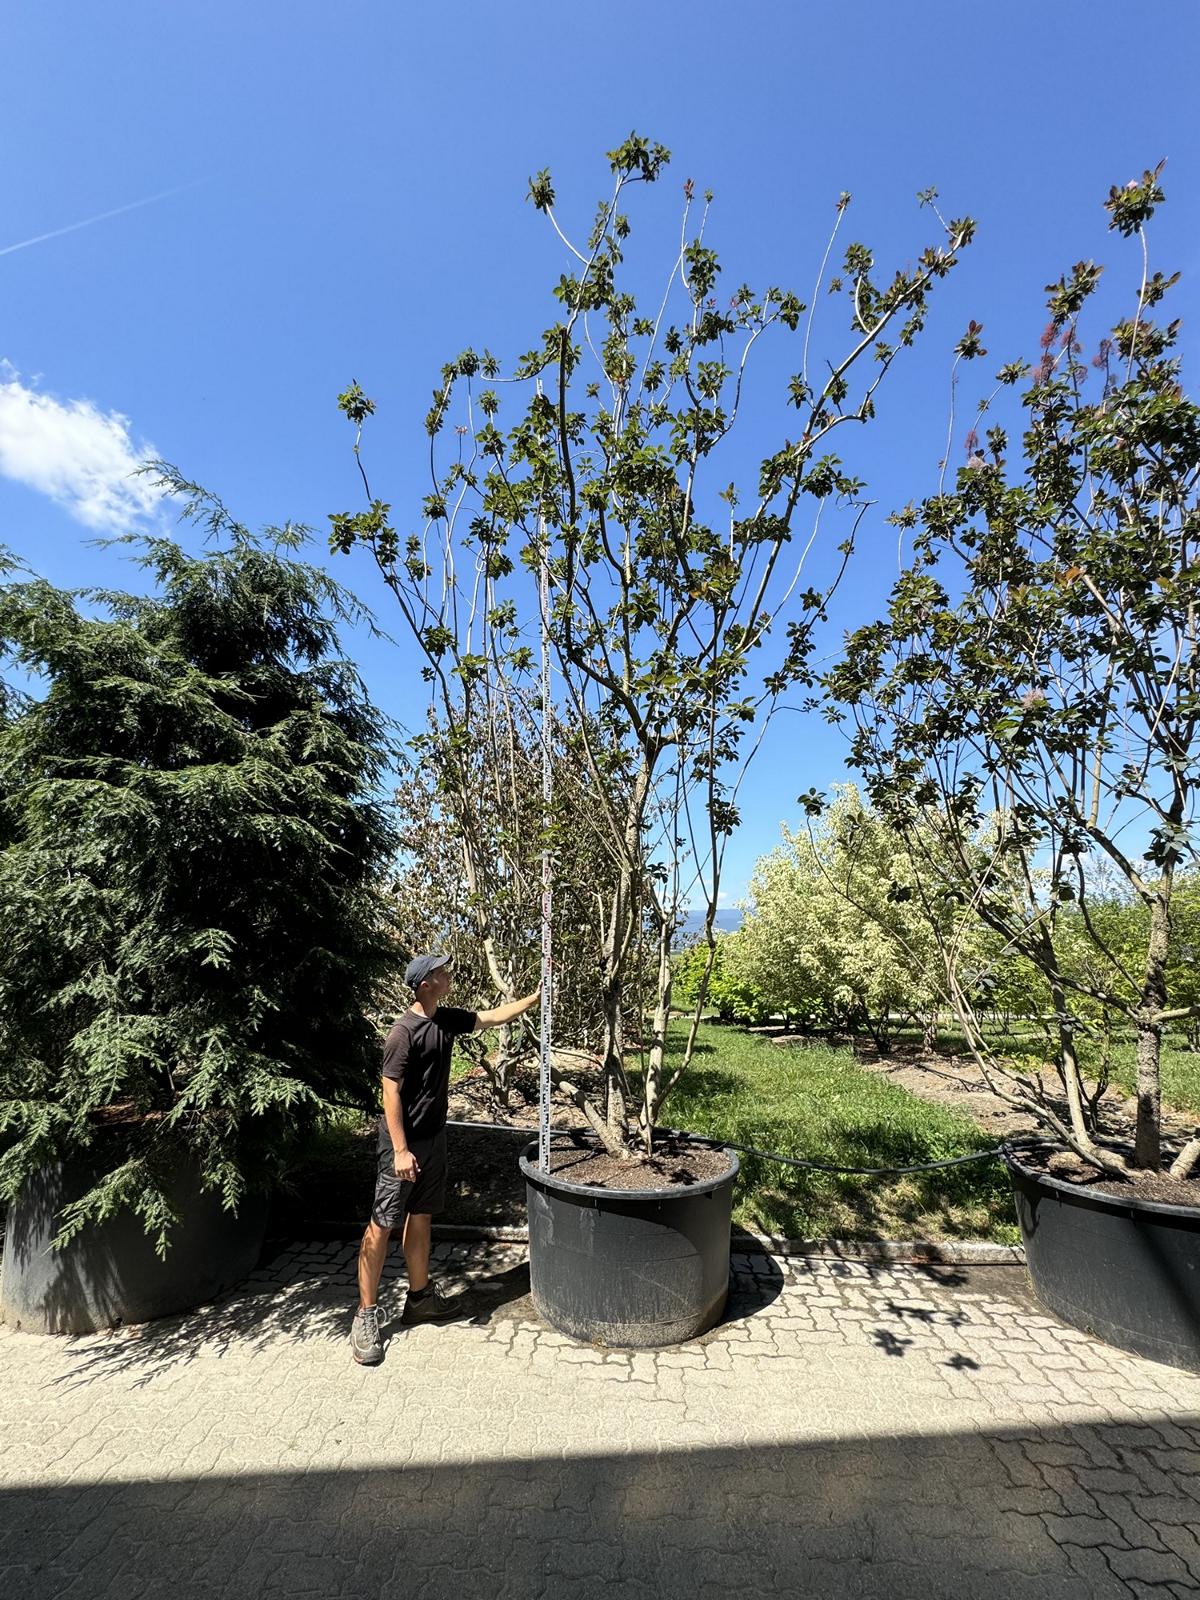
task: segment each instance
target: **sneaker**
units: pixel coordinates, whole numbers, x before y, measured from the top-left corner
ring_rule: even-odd
[[[354,1319],[351,1336],[352,1358],[359,1364],[374,1365],[382,1362],[384,1353],[381,1335],[379,1311],[377,1306],[359,1309]]]
[[[464,1294],[446,1296],[432,1279],[426,1292],[416,1299],[409,1293],[400,1321],[404,1324],[409,1325],[418,1323],[447,1321],[464,1315],[467,1309],[468,1296]]]

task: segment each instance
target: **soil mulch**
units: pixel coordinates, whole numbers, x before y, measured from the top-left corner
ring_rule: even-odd
[[[1109,1195],[1171,1205],[1182,1206],[1200,1210],[1200,1182],[1193,1178],[1184,1180],[1173,1178],[1164,1173],[1149,1174],[1132,1184],[1117,1180],[1105,1180],[1088,1184],[1089,1187]],[[1086,1177],[1074,1181],[1087,1182]]]
[[[1022,1154],[1022,1164],[1059,1181],[1121,1199],[1133,1199],[1200,1209],[1200,1179],[1194,1176],[1186,1179],[1173,1178],[1166,1173],[1147,1173],[1127,1181],[1119,1178],[1107,1178],[1097,1169],[1069,1151],[1048,1151],[1034,1150]]]
[[[551,1173],[572,1183],[623,1191],[690,1186],[729,1171],[729,1159],[721,1150],[663,1136],[657,1140],[654,1155],[635,1154],[627,1159],[615,1158],[599,1149],[563,1141],[561,1133],[578,1125],[578,1116],[573,1107],[554,1105],[551,1114],[551,1126],[560,1133],[551,1151]],[[519,1078],[511,1089],[505,1107],[496,1106],[486,1074],[478,1068],[454,1085],[448,1106],[451,1119],[494,1122],[535,1135],[538,1123],[537,1082],[531,1077]],[[463,1177],[455,1176],[456,1198],[459,1185],[468,1180],[475,1199],[486,1204],[493,1178],[503,1191],[512,1176],[501,1164],[508,1153],[514,1162],[522,1143],[514,1132],[511,1152],[500,1153],[494,1132],[488,1144],[488,1131],[459,1128],[450,1130],[454,1143],[451,1153],[457,1168],[461,1149]]]
[[[631,1191],[677,1187],[685,1188],[730,1172],[730,1159],[724,1151],[674,1138],[664,1138],[657,1142],[653,1156],[636,1156],[626,1159],[614,1158],[602,1150],[585,1146],[556,1144],[551,1147],[551,1175],[570,1183],[621,1191]]]

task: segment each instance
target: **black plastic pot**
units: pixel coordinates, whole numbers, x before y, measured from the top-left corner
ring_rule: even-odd
[[[689,1186],[650,1190],[617,1190],[573,1184],[543,1172],[537,1162],[537,1144],[529,1144],[519,1162],[526,1181],[531,1289],[535,1308],[545,1323],[579,1341],[617,1347],[654,1348],[676,1344],[705,1332],[719,1320],[728,1296],[732,1194],[739,1168],[737,1154],[728,1150],[729,1169],[719,1176]]]
[[[61,1209],[90,1186],[91,1175],[82,1165],[53,1165],[43,1169],[27,1182],[7,1216],[0,1290],[0,1320],[31,1333],[77,1334],[146,1320],[186,1310],[205,1302],[244,1278],[256,1265],[266,1233],[267,1197],[245,1196],[236,1215],[224,1210],[217,1193],[201,1191],[197,1169],[189,1165],[178,1172],[170,1199],[182,1221],[171,1232],[166,1258],[159,1258],[138,1217],[125,1210],[102,1224],[86,1226],[63,1250],[50,1250]]]
[[[1063,1321],[1124,1350],[1187,1370],[1200,1371],[1200,1208],[1169,1205],[1077,1187],[1029,1168],[1010,1151],[1007,1157],[1029,1272],[1039,1301]]]

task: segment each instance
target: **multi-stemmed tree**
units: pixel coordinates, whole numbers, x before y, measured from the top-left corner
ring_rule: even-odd
[[[1066,1145],[1109,1176],[1135,1179],[1163,1167],[1160,1059],[1164,1029],[1200,1016],[1192,978],[1174,994],[1171,937],[1182,867],[1195,860],[1196,801],[1200,782],[1200,681],[1196,656],[1200,578],[1200,410],[1183,389],[1176,323],[1159,314],[1175,279],[1149,269],[1145,229],[1162,197],[1158,169],[1108,196],[1112,228],[1140,243],[1142,274],[1133,304],[1102,339],[1089,338],[1083,323],[1102,270],[1082,261],[1049,289],[1049,317],[1036,367],[1014,363],[1000,372],[1000,391],[1025,382],[1025,429],[1018,450],[1000,421],[967,439],[967,460],[954,485],[898,518],[913,534],[914,560],[895,587],[886,619],[856,632],[830,685],[855,722],[853,757],[876,808],[909,838],[931,926],[945,930],[947,903],[960,906],[959,928],[978,917],[993,931],[1001,958],[1022,957],[1041,975],[1048,996],[1066,1101],[1062,1114],[1035,1083],[1007,1072],[979,1017],[977,980],[952,933],[942,939],[946,981],[977,1056],[999,1092],[1031,1107]],[[1078,1042],[1083,1033],[1116,1025],[1137,1039],[1136,1138],[1131,1151],[1098,1137],[1096,1100],[1080,1075]],[[1108,917],[1114,886],[1143,909],[1138,938]],[[1200,1137],[1171,1155],[1170,1171],[1182,1179],[1200,1162]],[[981,355],[977,330],[966,356]]]
[[[554,718],[576,750],[582,791],[565,797],[569,826],[591,829],[610,863],[594,972],[602,1019],[603,1105],[587,1104],[589,1122],[613,1154],[650,1140],[662,1103],[690,1059],[707,983],[699,983],[693,1025],[679,1062],[667,1070],[667,1031],[672,989],[671,944],[686,904],[703,904],[710,952],[725,843],[737,822],[740,777],[782,692],[810,680],[811,636],[852,551],[863,488],[833,451],[840,433],[873,420],[880,386],[900,352],[919,335],[931,287],[952,269],[973,232],[970,221],[951,222],[911,267],[880,280],[871,251],[850,244],[839,277],[825,278],[834,238],[825,249],[814,296],[833,292],[846,318],[839,337],[784,288],[721,287],[721,263],[708,241],[708,204],[685,182],[678,250],[655,286],[629,260],[631,190],[660,180],[669,159],[665,149],[633,135],[608,155],[613,181],[587,237],[574,242],[559,224],[550,173],[532,179],[528,198],[549,221],[567,256],[553,321],[514,365],[468,349],[445,367],[427,419],[432,479],[418,530],[403,533],[367,486],[367,509],[333,516],[334,548],[369,547],[425,659],[446,778],[441,801],[459,836],[472,889],[505,858],[505,840],[479,828],[474,770],[480,726],[505,728],[513,703],[536,704],[536,641],[542,616],[537,574],[548,571],[547,622],[555,656]],[[750,473],[738,452],[757,345],[790,332],[801,345],[779,399],[792,415],[765,452],[759,441]],[[629,975],[648,925],[655,975],[640,1085],[628,1073]],[[801,584],[824,516],[837,552],[819,583]],[[360,433],[374,406],[355,384],[339,402]],[[840,197],[832,236],[840,232],[850,200]]]
[[[457,991],[466,998],[499,990],[509,998],[535,985],[540,935],[541,849],[545,842],[553,852],[555,884],[552,913],[556,1033],[565,1043],[556,1047],[556,1063],[566,1074],[594,1060],[603,1027],[595,973],[606,894],[612,890],[613,864],[600,832],[586,823],[588,799],[581,758],[560,726],[553,730],[551,762],[556,803],[548,832],[544,826],[540,738],[525,705],[514,696],[505,705],[504,738],[497,740],[495,723],[481,717],[462,766],[456,762],[449,773],[438,762],[444,746],[436,727],[422,734],[402,764],[397,796],[398,870],[393,892],[399,944],[406,952],[442,948],[454,958]],[[507,1107],[517,1069],[532,1060],[536,1038],[523,1023],[496,1030],[496,1047],[485,1055],[483,1038],[474,1043],[498,1106]],[[444,797],[458,787],[469,794],[474,840],[487,841],[495,855],[476,848],[469,858]],[[631,975],[645,989],[648,968],[644,959]]]

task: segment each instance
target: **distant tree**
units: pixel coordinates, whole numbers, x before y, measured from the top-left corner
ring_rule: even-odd
[[[715,945],[711,953],[706,940],[701,937],[677,955],[674,965],[674,995],[679,1005],[689,1011],[694,1007],[707,976],[705,1005],[722,1020],[755,1023],[766,1021],[770,1014],[757,981],[736,958],[741,930],[715,933]]]
[[[784,845],[758,862],[750,886],[749,907],[737,949],[734,968],[743,974],[751,972],[770,1011],[809,1018],[823,1026],[869,1031],[882,1047],[887,1047],[891,1017],[922,1018],[929,1027],[944,993],[938,946],[915,899],[912,861],[905,841],[865,806],[854,786],[843,786],[817,826],[784,832]]]

